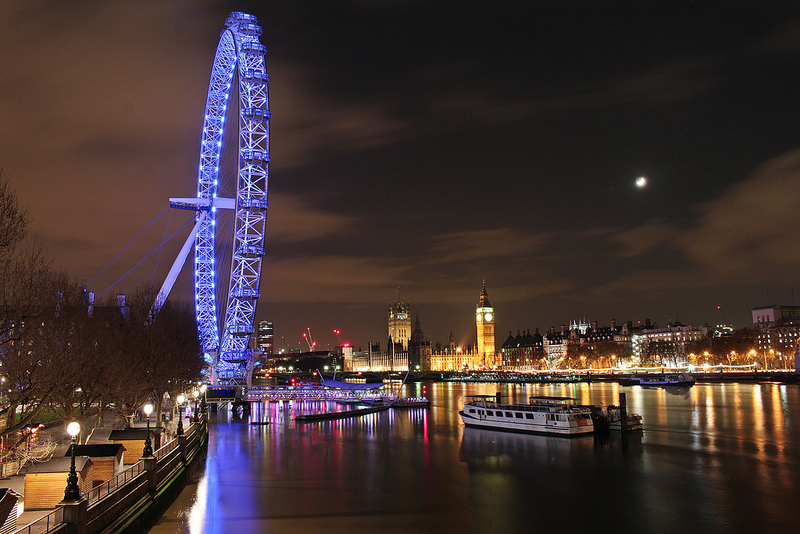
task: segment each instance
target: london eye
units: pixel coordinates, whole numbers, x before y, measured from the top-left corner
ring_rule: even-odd
[[[196,211],[194,227],[156,299],[154,310],[159,310],[193,245],[194,251],[194,290],[197,325],[201,346],[212,366],[215,382],[223,384],[246,384],[252,367],[252,350],[249,346],[254,324],[261,274],[268,204],[267,195],[269,157],[269,134],[268,79],[265,62],[266,47],[258,41],[262,31],[254,15],[234,11],[227,19],[215,54],[203,120],[196,198],[170,198],[171,207]]]

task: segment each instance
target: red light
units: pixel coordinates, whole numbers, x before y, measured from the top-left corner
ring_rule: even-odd
[[[350,347],[350,344],[348,343],[346,343],[342,346],[345,347]]]

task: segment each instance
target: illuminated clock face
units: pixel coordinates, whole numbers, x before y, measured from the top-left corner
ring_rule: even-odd
[[[405,313],[400,313],[397,315],[398,319],[407,319],[408,315]]]
[[[493,315],[492,313],[486,313],[485,316],[485,320],[488,321],[492,321]]]
[[[476,320],[479,321],[483,320],[482,319],[482,314],[480,313],[479,312],[476,316]]]

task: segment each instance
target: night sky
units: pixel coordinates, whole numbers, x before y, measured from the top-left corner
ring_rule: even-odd
[[[751,307],[794,303],[800,259],[800,92],[800,2],[409,1],[44,1],[0,0],[0,166],[32,216],[32,231],[45,240],[57,266],[105,297],[149,284],[159,286],[181,243],[175,240],[110,287],[188,219],[188,212],[165,213],[111,267],[107,266],[168,204],[168,197],[195,196],[202,116],[215,49],[227,15],[236,10],[254,13],[263,29],[270,83],[271,132],[270,207],[258,318],[274,321],[278,346],[298,346],[308,326],[321,346],[336,344],[333,328],[357,347],[386,339],[386,312],[399,293],[433,341],[474,342],[474,312],[483,279],[497,313],[498,344],[510,330],[557,327],[574,319],[631,321],[749,324]],[[191,301],[191,277],[182,275],[172,297]],[[644,189],[634,185],[638,176],[648,177]]]

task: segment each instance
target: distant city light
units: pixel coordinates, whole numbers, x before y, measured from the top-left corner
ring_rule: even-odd
[[[643,176],[639,176],[635,181],[635,184],[637,188],[644,188],[647,184],[647,178]]]

